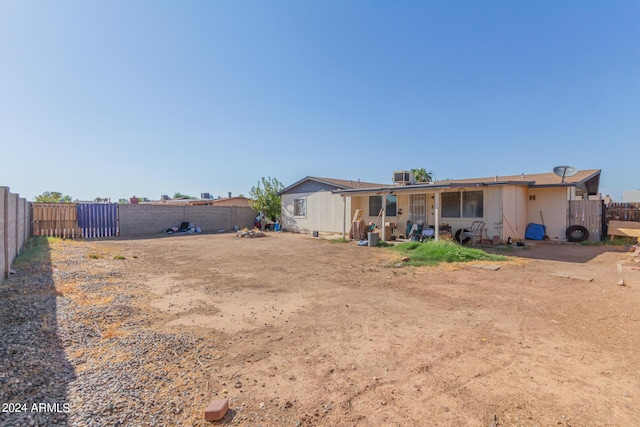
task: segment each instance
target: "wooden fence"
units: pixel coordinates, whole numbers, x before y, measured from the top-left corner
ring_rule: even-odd
[[[607,223],[611,220],[640,222],[640,203],[611,203],[606,206],[606,215],[605,215]]]
[[[568,225],[580,225],[586,228],[589,233],[589,241],[599,242],[604,235],[603,232],[603,202],[600,200],[573,200],[569,202]]]
[[[79,238],[83,235],[78,225],[77,211],[76,204],[70,203],[33,203],[32,216],[32,236],[39,236],[57,237],[68,238]]]

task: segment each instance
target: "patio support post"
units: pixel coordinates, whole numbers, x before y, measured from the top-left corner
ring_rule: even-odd
[[[440,197],[441,193],[442,192],[438,191],[435,194],[435,205],[434,210],[435,222],[435,226],[434,235],[435,241],[439,241],[439,215]]]
[[[382,212],[381,233],[381,240],[383,241],[387,240],[385,238],[385,222],[386,218],[385,213],[385,208],[382,208]],[[383,202],[384,204],[385,196],[382,196],[383,198]]]
[[[343,225],[342,238],[345,239],[346,239],[346,222],[347,218],[346,213],[346,198],[343,194],[342,196],[343,204]]]

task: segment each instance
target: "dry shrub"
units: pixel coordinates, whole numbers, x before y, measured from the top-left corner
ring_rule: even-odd
[[[119,329],[121,325],[119,321],[108,326],[102,333],[102,338],[105,339],[111,339],[117,336],[121,336],[125,333]]]

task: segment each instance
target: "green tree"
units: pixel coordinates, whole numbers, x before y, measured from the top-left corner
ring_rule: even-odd
[[[35,201],[42,203],[54,203],[58,202],[71,203],[73,199],[68,195],[63,195],[62,193],[54,191],[47,191],[36,197]]]
[[[413,172],[416,182],[431,182],[434,180],[435,174],[433,171],[428,171],[424,168],[414,168],[416,169],[411,169],[411,172]]]
[[[128,199],[120,198],[118,202],[120,204],[129,204],[129,201],[127,200]]]
[[[258,185],[251,188],[250,193],[250,199],[249,203],[252,208],[259,211],[265,211],[267,218],[275,221],[281,214],[281,198],[276,194],[284,188],[284,185],[275,178],[267,177],[269,178],[262,177]]]
[[[173,199],[196,199],[196,197],[191,196],[178,192],[177,192],[173,195]]]

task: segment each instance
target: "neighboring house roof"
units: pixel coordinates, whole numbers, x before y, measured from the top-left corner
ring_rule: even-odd
[[[332,190],[357,189],[377,188],[385,185],[384,184],[376,183],[363,182],[359,180],[346,180],[308,176],[285,188],[276,194],[280,195],[290,193],[294,193],[296,189],[298,189],[304,185],[310,183],[316,183],[329,188]]]
[[[175,199],[154,201],[145,203],[145,204],[164,205],[213,205],[236,206],[248,206],[249,199],[245,197],[237,196],[231,198],[207,199]]]
[[[491,177],[449,180],[439,181],[428,183],[418,183],[410,185],[385,185],[377,187],[335,190],[336,194],[350,194],[378,192],[413,192],[424,189],[433,189],[469,187],[495,186],[498,185],[523,185],[533,188],[558,187],[576,187],[590,195],[594,195],[598,193],[601,169],[592,169],[590,170],[580,170],[573,176],[562,178],[553,173],[524,174],[505,176],[495,176]]]
[[[235,196],[233,197],[222,198],[216,199],[209,199],[195,200],[190,203],[193,205],[211,205],[234,206],[249,206],[249,198],[241,196]]]

